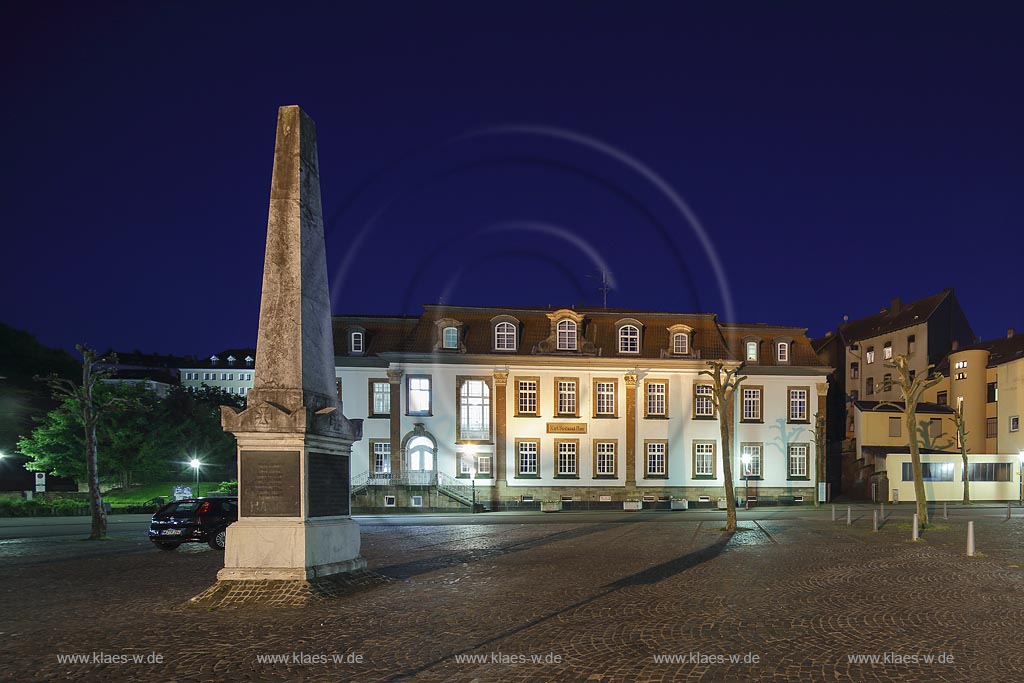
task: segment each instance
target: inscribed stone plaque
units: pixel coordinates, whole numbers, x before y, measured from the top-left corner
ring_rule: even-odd
[[[311,452],[308,457],[308,485],[309,517],[348,515],[350,498],[349,457],[344,455],[335,455]]]
[[[546,424],[548,434],[587,434],[587,423],[566,423],[562,422],[554,423],[550,422]]]
[[[239,514],[243,517],[301,517],[301,505],[300,453],[292,451],[273,452],[263,451],[242,451],[240,461],[240,475],[239,484],[241,509]]]

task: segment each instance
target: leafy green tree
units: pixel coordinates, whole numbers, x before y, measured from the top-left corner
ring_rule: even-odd
[[[220,420],[220,405],[227,405],[237,408],[245,408],[245,397],[227,393],[222,389],[204,386],[196,390],[174,387],[164,401],[164,440],[174,441],[169,463],[184,462],[195,456],[203,463],[206,470],[215,469],[222,479],[229,479],[236,476],[236,444],[234,436],[222,430]]]

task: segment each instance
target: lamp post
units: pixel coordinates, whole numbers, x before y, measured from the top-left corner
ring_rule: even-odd
[[[195,458],[192,458],[189,463],[189,466],[195,469],[196,479],[196,485],[194,497],[199,498],[199,473],[201,464],[199,460]]]
[[[745,509],[749,509],[749,480],[751,456],[749,453],[743,453],[741,457],[744,467],[746,489],[745,494]]]

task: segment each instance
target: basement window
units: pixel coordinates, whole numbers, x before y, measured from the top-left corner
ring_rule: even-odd
[[[423,499],[422,495],[415,495],[411,497],[411,507],[423,507]]]
[[[396,507],[396,497],[393,495],[388,495],[384,497],[384,503],[385,507]]]

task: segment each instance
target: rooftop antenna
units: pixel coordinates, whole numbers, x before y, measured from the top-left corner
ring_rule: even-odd
[[[603,302],[603,308],[607,309],[607,296],[612,287],[609,281],[610,272],[602,269],[601,274],[601,285],[597,288],[602,292]],[[597,277],[594,275],[589,275],[586,277],[595,278]]]

